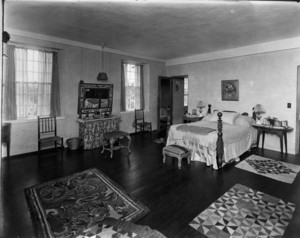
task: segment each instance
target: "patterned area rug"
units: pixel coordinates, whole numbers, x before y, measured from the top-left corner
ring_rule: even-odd
[[[97,169],[90,169],[72,175],[34,186],[25,189],[25,195],[30,212],[37,237],[75,237],[83,231],[100,223],[104,218],[113,218],[126,221],[134,221],[140,218],[148,212],[149,209],[133,198],[115,183]]]
[[[271,159],[269,159],[259,156],[255,155],[251,155],[251,156],[236,165],[236,167],[245,170],[280,181],[287,183],[293,183],[294,179],[296,178],[297,174],[300,170],[300,166],[275,160]]]
[[[237,184],[223,195],[195,218],[189,225],[203,234],[209,237],[223,238],[228,237],[282,237],[287,226],[292,218],[295,209],[295,205],[291,203],[286,203],[280,199],[271,196],[239,184]]]

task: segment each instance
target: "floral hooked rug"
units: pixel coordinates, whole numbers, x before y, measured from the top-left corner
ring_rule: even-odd
[[[223,195],[195,218],[189,225],[195,229],[208,237],[224,238],[227,237],[282,237],[287,226],[292,218],[295,208],[295,204],[285,202],[280,199],[244,186],[244,185],[237,184]]]
[[[48,182],[30,187],[25,189],[25,195],[32,219],[35,232],[37,237],[75,237],[87,229],[101,223],[104,219],[111,218],[126,221],[135,221],[143,216],[149,211],[148,208],[132,197],[128,194],[120,187],[100,171],[96,169],[90,169],[78,173]]]
[[[292,184],[295,178],[296,178],[297,174],[300,170],[300,166],[275,160],[266,158],[259,156],[256,155],[252,155],[235,166],[235,167],[267,177],[283,182]]]

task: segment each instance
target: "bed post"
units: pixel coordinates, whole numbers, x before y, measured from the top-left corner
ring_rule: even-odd
[[[223,135],[222,130],[222,121],[221,116],[222,118],[222,113],[220,112],[216,115],[218,115],[218,130],[217,147],[217,153],[216,157],[217,161],[218,169],[221,169],[222,167],[222,163],[224,151],[224,145],[222,135]]]
[[[207,114],[211,114],[211,104],[208,104],[208,107]]]

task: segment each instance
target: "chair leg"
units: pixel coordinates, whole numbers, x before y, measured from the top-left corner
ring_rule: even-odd
[[[61,150],[64,150],[63,138],[62,137],[60,144],[61,142]]]
[[[38,153],[39,157],[41,153],[41,144],[42,143],[38,142]]]

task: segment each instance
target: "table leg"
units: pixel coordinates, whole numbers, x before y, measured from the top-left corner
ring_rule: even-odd
[[[114,145],[115,139],[114,138],[110,138],[110,151],[111,153],[110,158],[114,157],[113,156]]]
[[[260,137],[261,131],[259,128],[257,131],[257,150],[259,146]]]
[[[287,156],[287,133],[285,132],[283,132],[285,143],[285,150]]]
[[[132,152],[130,150],[131,138],[129,134],[128,136],[126,136],[128,140],[128,146],[127,144],[128,154]]]
[[[281,155],[283,155],[283,134],[281,133],[279,134],[280,140],[280,147]]]
[[[265,131],[263,131],[262,134],[262,151],[264,148],[265,134]]]

